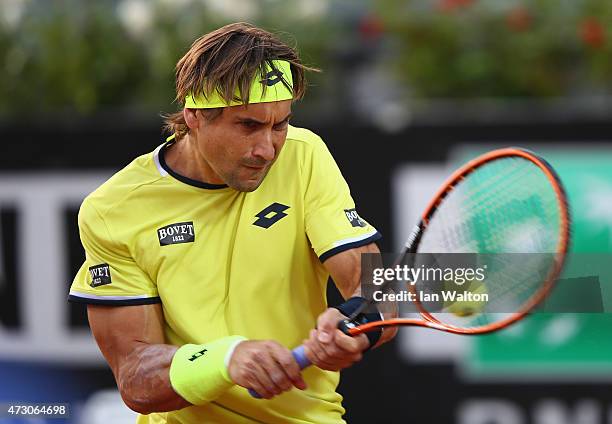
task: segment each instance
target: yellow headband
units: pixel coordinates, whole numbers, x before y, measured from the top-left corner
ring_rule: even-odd
[[[279,101],[293,99],[293,94],[292,89],[287,88],[283,80],[291,87],[293,87],[292,75],[289,61],[279,60],[273,60],[272,62],[274,69],[266,61],[266,76],[256,75],[251,85],[248,104]],[[199,96],[188,95],[185,100],[185,108],[190,108],[201,109],[234,106],[243,104],[241,100],[232,100],[229,104],[220,96],[218,91],[215,90],[212,94],[206,97],[202,92]],[[237,88],[235,98],[239,99],[240,95]]]

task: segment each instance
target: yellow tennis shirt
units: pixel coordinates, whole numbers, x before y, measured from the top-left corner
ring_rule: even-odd
[[[164,161],[165,145],[134,160],[86,198],[79,213],[80,236],[87,258],[72,283],[69,299],[81,303],[111,305],[163,304],[166,344],[204,343],[229,335],[241,335],[251,339],[272,339],[289,348],[299,345],[316,323],[316,317],[326,309],[326,285],[328,274],[321,262],[336,253],[380,239],[379,233],[357,214],[347,184],[323,141],[315,134],[305,129],[290,127],[285,145],[260,187],[253,192],[239,192],[224,185],[213,185],[191,180],[172,171]],[[241,386],[235,386],[213,402],[176,411],[139,416],[138,423],[343,423],[342,396],[335,392],[340,374],[311,367],[302,372],[309,389],[302,391],[293,389],[270,400],[253,399]]]

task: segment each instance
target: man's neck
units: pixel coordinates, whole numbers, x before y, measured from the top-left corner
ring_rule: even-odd
[[[200,154],[194,147],[194,143],[187,134],[180,140],[173,143],[165,149],[164,155],[164,159],[167,165],[175,172],[185,177],[198,181],[211,184],[224,184],[224,182],[219,178]]]

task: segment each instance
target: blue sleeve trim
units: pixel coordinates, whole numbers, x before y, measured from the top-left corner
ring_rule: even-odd
[[[114,299],[110,300],[100,299],[94,299],[69,295],[68,297],[68,301],[74,303],[89,304],[96,305],[119,306],[125,306],[142,305],[162,303],[160,297],[155,297],[136,299],[118,300]]]
[[[323,262],[333,256],[337,254],[350,249],[359,247],[367,245],[378,240],[382,238],[382,236],[378,231],[375,234],[365,239],[349,243],[335,247],[325,252],[319,256],[320,261]]]

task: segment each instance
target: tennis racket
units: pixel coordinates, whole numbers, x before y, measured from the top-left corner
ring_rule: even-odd
[[[529,260],[517,267],[514,263],[511,272],[501,264],[497,264],[496,271],[488,275],[484,283],[490,299],[496,299],[473,313],[456,313],[452,308],[416,301],[417,318],[397,318],[360,324],[355,320],[373,301],[364,302],[348,319],[339,323],[339,328],[346,334],[353,336],[391,326],[419,326],[456,334],[473,335],[493,332],[502,329],[523,318],[547,297],[562,269],[570,240],[570,219],[566,194],[558,176],[550,164],[533,152],[518,148],[505,148],[486,153],[463,165],[446,180],[429,203],[394,264],[408,263],[413,266],[418,253],[446,254],[451,253],[500,254],[529,254]],[[302,369],[311,365],[302,345],[291,352]],[[407,287],[413,292],[428,291],[422,283],[408,283]],[[388,280],[377,289],[383,291],[389,288],[392,282]],[[502,314],[496,301],[503,302],[506,307]],[[251,396],[260,397],[257,393],[250,389]]]

